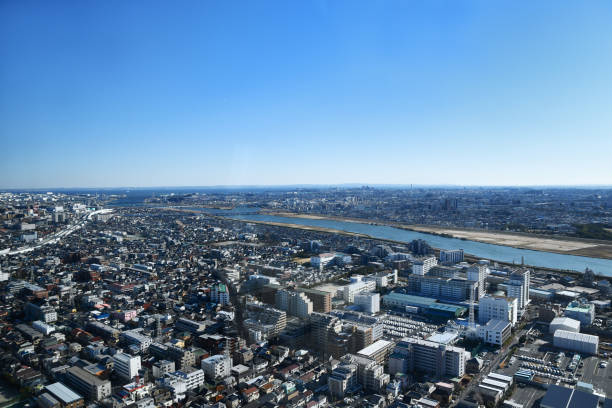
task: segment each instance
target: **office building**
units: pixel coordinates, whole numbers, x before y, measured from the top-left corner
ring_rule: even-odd
[[[131,356],[127,354],[123,353],[118,353],[113,356],[113,369],[118,375],[124,379],[131,381],[135,377],[139,375],[139,371],[141,368],[141,360],[140,356]]]
[[[479,337],[483,342],[494,345],[501,346],[505,343],[504,342],[510,338],[512,328],[511,324],[508,320],[496,319],[489,319],[486,324],[479,326],[477,332]]]
[[[501,297],[495,296],[486,296],[481,298],[478,305],[478,320],[481,325],[485,324],[490,320],[494,319],[507,321],[513,326],[516,324],[518,316],[518,302],[516,298]]]

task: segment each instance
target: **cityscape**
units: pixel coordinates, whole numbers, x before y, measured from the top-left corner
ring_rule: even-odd
[[[129,0],[1,0],[0,11],[0,408],[612,408],[612,5],[609,1],[353,0]]]

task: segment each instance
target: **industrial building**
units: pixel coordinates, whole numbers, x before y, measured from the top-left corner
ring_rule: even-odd
[[[562,349],[574,351],[586,354],[597,355],[599,343],[599,338],[600,337],[581,333],[577,333],[563,330],[556,330],[554,334],[554,338],[553,342],[554,346]]]

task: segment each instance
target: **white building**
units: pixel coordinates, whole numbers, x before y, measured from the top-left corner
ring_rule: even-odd
[[[230,357],[225,355],[213,355],[201,361],[201,367],[206,377],[212,380],[222,379],[227,377],[231,375],[232,361]]]
[[[523,269],[525,270],[516,271],[511,274],[509,281],[507,285],[507,293],[508,297],[515,297],[518,301],[518,308],[522,311],[529,304],[530,300],[530,296],[529,292],[530,286],[530,271],[527,269]]]
[[[431,341],[414,338],[403,338],[395,347],[389,358],[388,368],[391,375],[398,373],[410,373],[416,370],[426,372],[433,374],[437,377],[461,377],[465,372],[465,365],[471,354],[461,347],[448,346]]]
[[[412,273],[418,275],[422,276],[428,273],[430,269],[438,263],[437,259],[434,257],[428,257],[420,260],[413,261],[412,269]]]
[[[356,294],[354,297],[354,304],[361,307],[362,310],[367,313],[372,314],[378,313],[380,310],[380,294],[376,293],[370,293],[366,293]]]
[[[334,260],[336,256],[334,253],[322,253],[316,256],[312,256],[310,259],[311,266],[316,268],[320,268],[322,269]]]
[[[495,345],[501,346],[511,335],[511,331],[512,327],[509,321],[505,320],[495,319],[491,319],[484,325],[478,326],[478,337],[483,340],[483,342]]]
[[[562,330],[570,332],[579,333],[580,331],[580,321],[566,317],[555,317],[551,322],[549,326],[549,333],[554,334],[558,330]]]
[[[354,295],[365,292],[371,292],[375,291],[376,287],[376,281],[369,281],[360,280],[349,284],[343,287],[343,297],[346,302],[350,303],[354,303]]]
[[[275,304],[276,308],[285,311],[290,315],[296,316],[302,318],[307,318],[313,311],[313,303],[305,293],[283,289],[279,289],[275,295]]]
[[[518,315],[518,302],[516,298],[512,298],[491,296],[486,296],[481,298],[478,305],[478,319],[480,324],[485,324],[490,320],[495,319],[507,321],[513,326],[516,324]]]
[[[121,377],[128,380],[132,380],[134,377],[139,375],[139,371],[141,368],[141,360],[140,356],[132,356],[128,354],[124,353],[118,353],[113,356],[113,368],[116,373]]]
[[[126,343],[131,345],[135,345],[139,348],[141,352],[146,352],[152,343],[152,338],[144,335],[138,331],[134,330],[129,330],[131,331],[126,331],[121,334],[121,339]]]
[[[554,334],[553,342],[554,346],[562,349],[569,350],[592,355],[597,355],[599,342],[599,336],[571,332],[563,330],[557,330]]]
[[[49,335],[51,333],[55,331],[55,327],[42,322],[43,321],[34,321],[32,324],[32,328],[40,332],[45,335]]]
[[[187,367],[185,368],[166,375],[168,376],[177,378],[183,380],[185,383],[187,391],[197,389],[203,385],[205,381],[205,377],[203,369],[198,369],[191,367]]]
[[[474,282],[478,282],[478,295],[476,301],[483,297],[486,293],[486,277],[489,272],[488,264],[483,261],[479,261],[479,263],[474,265],[470,266],[467,271],[467,277],[468,281]]]
[[[595,308],[593,304],[589,303],[581,303],[574,301],[569,304],[564,311],[564,315],[573,319],[579,320],[581,324],[588,326],[592,324],[594,320],[595,316]]]

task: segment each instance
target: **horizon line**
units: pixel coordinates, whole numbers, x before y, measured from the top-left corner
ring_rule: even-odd
[[[415,187],[420,188],[521,188],[599,188],[608,189],[612,188],[612,184],[514,184],[512,185],[496,184],[420,184],[410,183],[406,184],[380,183],[307,183],[285,184],[230,184],[208,185],[180,185],[134,186],[84,186],[62,187],[12,187],[4,188],[0,187],[0,192],[23,191],[41,191],[64,190],[120,190],[173,189],[234,189],[239,188],[243,189],[250,188],[325,188],[342,187],[346,188],[363,187],[411,188]]]

